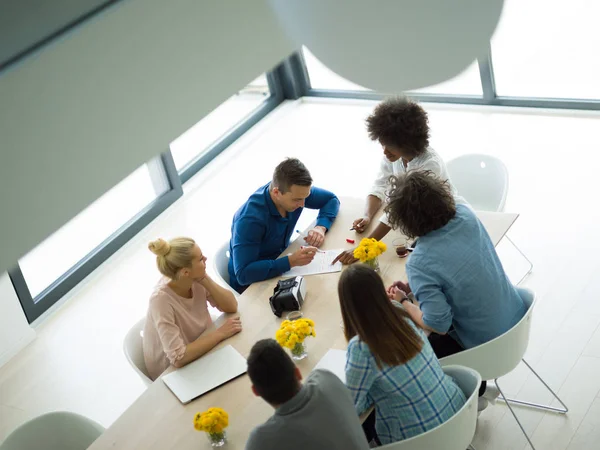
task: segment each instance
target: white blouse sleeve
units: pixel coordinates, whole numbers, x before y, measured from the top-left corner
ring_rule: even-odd
[[[392,163],[387,160],[387,158],[383,157],[381,162],[379,171],[377,176],[368,195],[372,195],[378,198],[383,202],[385,202],[385,193],[388,187],[389,183],[389,177],[393,175],[393,168]]]

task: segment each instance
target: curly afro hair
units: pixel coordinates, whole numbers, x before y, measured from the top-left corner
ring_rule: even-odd
[[[366,120],[369,137],[373,140],[377,140],[382,144],[397,147],[406,151],[408,156],[415,157],[425,152],[429,144],[429,133],[428,116],[425,110],[418,104],[403,97],[393,97],[383,101],[375,107],[374,111]]]
[[[385,209],[390,225],[395,229],[399,229],[407,238],[414,238],[423,236],[446,225],[456,215],[456,207],[454,199],[447,182],[440,179],[430,171],[421,171],[411,170],[406,175],[398,177],[394,176],[390,177],[391,188],[387,194],[388,200]]]

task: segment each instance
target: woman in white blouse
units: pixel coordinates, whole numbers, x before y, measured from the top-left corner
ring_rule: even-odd
[[[373,141],[377,140],[382,146],[384,155],[381,162],[379,172],[368,195],[363,216],[353,221],[353,228],[359,233],[364,232],[385,200],[385,193],[389,188],[389,179],[391,175],[399,176],[411,170],[426,170],[430,171],[441,179],[449,183],[457,203],[467,203],[457,193],[455,188],[451,184],[445,164],[441,157],[429,146],[429,129],[427,113],[420,105],[403,97],[392,97],[378,104],[373,113],[366,119],[369,136]],[[369,237],[381,240],[391,229],[384,214]],[[353,256],[353,250],[347,250],[338,255],[334,262],[339,260],[346,265],[357,261]]]

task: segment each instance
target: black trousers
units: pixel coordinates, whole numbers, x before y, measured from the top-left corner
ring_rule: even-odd
[[[429,341],[438,359],[458,353],[465,350],[461,345],[448,334],[442,335],[431,333],[429,337]],[[482,396],[485,391],[488,383],[483,379],[479,391],[479,396]]]
[[[369,443],[374,439],[377,445],[382,445],[378,438],[375,427],[376,420],[375,409],[367,418],[362,425],[364,433]]]

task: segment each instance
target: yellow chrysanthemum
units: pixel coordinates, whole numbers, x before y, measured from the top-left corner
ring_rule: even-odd
[[[291,349],[296,345],[303,342],[306,337],[311,336],[315,336],[314,329],[314,321],[308,319],[302,318],[295,321],[284,320],[281,324],[280,329],[275,333],[275,337],[280,346]]]
[[[218,433],[222,432],[229,424],[228,415],[222,408],[213,407],[202,413],[196,413],[194,417],[194,427],[196,430],[211,433],[217,432]]]

